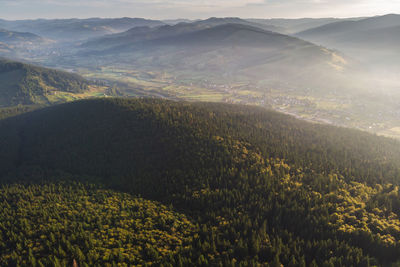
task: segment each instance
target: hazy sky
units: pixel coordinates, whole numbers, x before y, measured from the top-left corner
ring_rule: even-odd
[[[100,17],[140,17],[160,19],[175,18],[204,18],[214,16],[223,17],[228,16],[270,18],[285,17],[291,18],[306,17],[349,17],[379,15],[390,13],[400,13],[400,0],[0,0],[0,18],[7,19],[42,18]]]

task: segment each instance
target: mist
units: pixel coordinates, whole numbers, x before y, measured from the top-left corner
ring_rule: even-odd
[[[120,94],[128,97],[137,95],[160,96],[174,99],[215,101],[263,106],[296,116],[305,120],[361,129],[383,135],[398,136],[392,130],[400,125],[400,118],[398,114],[399,93],[400,43],[400,15],[391,14],[382,16],[342,19],[262,19],[212,18],[204,20],[171,20],[167,21],[125,18],[117,19],[79,19],[20,21],[0,21],[0,28],[6,29],[0,37],[2,47],[0,55],[14,59],[28,61],[49,67],[54,67],[78,73],[91,80],[118,85]]]

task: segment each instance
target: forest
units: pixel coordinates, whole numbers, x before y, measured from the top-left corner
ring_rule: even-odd
[[[0,107],[5,106],[7,107],[21,105],[42,104],[49,104],[48,96],[52,94],[56,91],[75,93],[81,93],[88,89],[90,82],[76,74],[58,70],[46,68],[15,61],[4,59],[0,57],[0,94]]]
[[[0,258],[0,265],[45,266],[69,266],[71,258],[79,262],[80,266],[109,266],[116,261],[123,266],[150,264],[158,261],[166,256],[173,256],[191,242],[195,227],[182,215],[173,212],[161,204],[100,188],[93,185],[85,185],[77,183],[53,183],[26,186],[15,184],[4,186],[0,189],[1,211],[1,220],[0,227],[2,234],[0,241],[0,247],[3,252]]]
[[[361,131],[305,122],[283,114],[257,107],[212,103],[194,103],[149,99],[126,99],[113,98],[80,101],[39,109],[0,120],[0,177],[1,182],[0,237],[0,264],[6,266],[72,266],[75,262],[79,266],[299,266],[400,266],[400,202],[399,197],[400,145],[397,140],[372,135]]]

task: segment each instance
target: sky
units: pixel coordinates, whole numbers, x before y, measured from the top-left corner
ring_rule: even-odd
[[[391,13],[400,13],[400,0],[0,0],[0,19],[7,19],[60,18],[116,17],[139,17],[153,19],[169,19],[180,18],[199,19],[211,17],[273,18],[329,17],[355,17],[381,15]]]

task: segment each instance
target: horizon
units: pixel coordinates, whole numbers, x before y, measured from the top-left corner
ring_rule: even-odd
[[[205,20],[213,18],[238,18],[246,20],[247,19],[255,19],[278,20],[289,20],[312,19],[355,19],[362,18],[381,17],[391,15],[400,15],[400,11],[399,13],[385,13],[373,15],[365,16],[360,16],[342,17],[338,16],[316,17],[310,17],[312,16],[306,17],[251,17],[229,16],[215,16],[196,18],[188,18],[182,17],[172,18],[174,17],[166,18],[158,18],[129,16],[113,17],[101,16],[79,17],[58,17],[54,18],[48,17],[24,18],[20,19],[8,19],[0,17],[0,20],[11,21],[36,20],[74,20],[74,19],[78,20],[101,19],[121,19],[125,18],[132,19],[158,20],[160,21],[179,20],[185,20],[194,21]]]
[[[339,1],[335,0],[287,0],[283,1],[269,0],[240,0],[228,1],[224,0],[208,1],[199,0],[183,1],[175,0],[157,1],[153,0],[145,2],[141,0],[91,0],[83,1],[71,0],[67,2],[59,0],[49,0],[45,1],[35,0],[0,0],[0,18],[6,20],[49,19],[119,18],[123,17],[152,19],[157,20],[164,20],[180,18],[193,20],[214,17],[236,17],[245,18],[278,19],[321,18],[351,18],[377,16],[396,13],[400,13],[400,2],[393,0],[380,1],[374,0]]]

